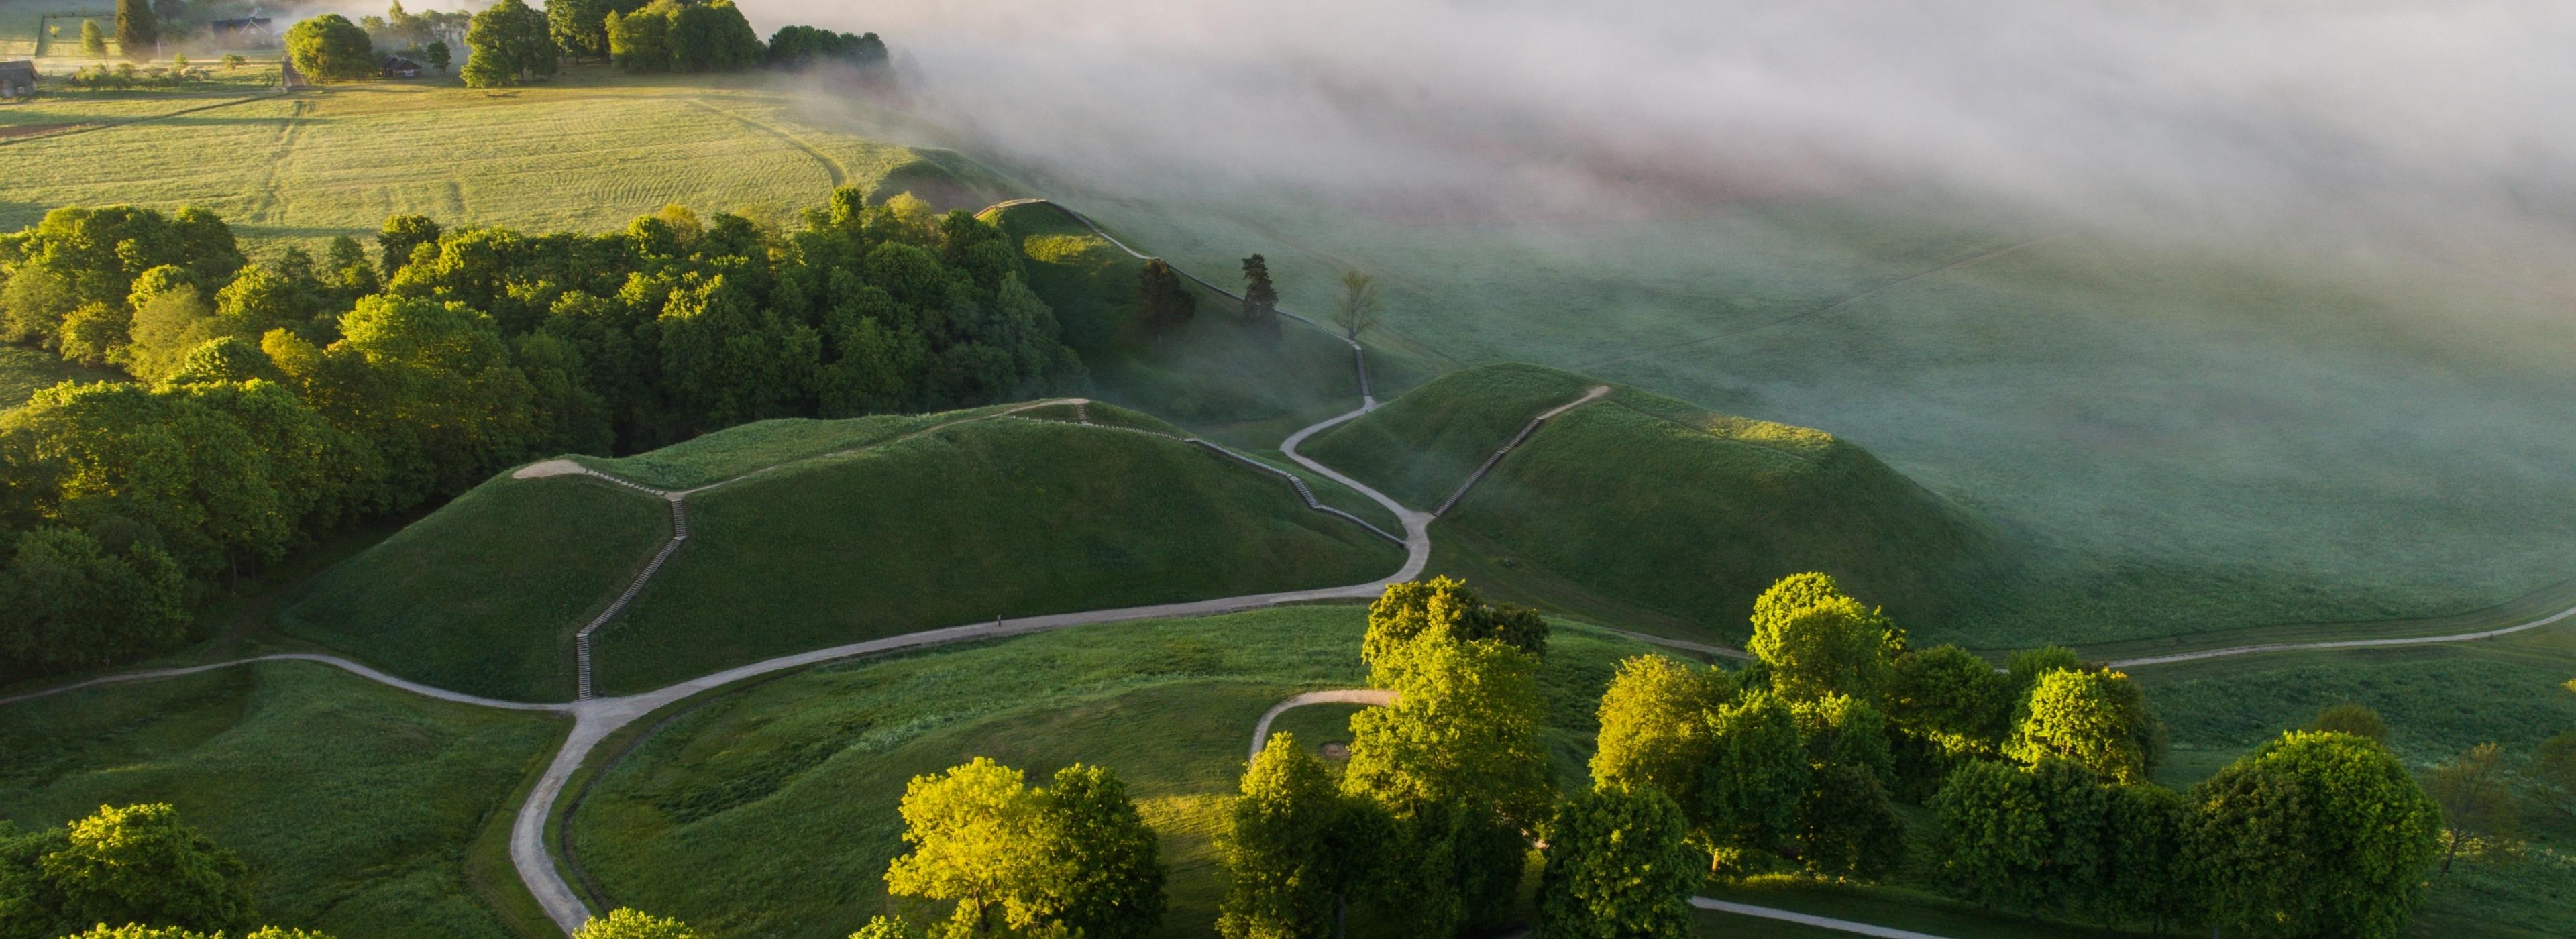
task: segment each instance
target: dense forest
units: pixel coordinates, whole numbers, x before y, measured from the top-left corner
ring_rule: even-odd
[[[974,405],[1079,387],[1086,374],[1046,304],[1024,285],[1020,255],[999,230],[961,211],[942,214],[906,195],[874,205],[847,188],[794,224],[765,227],[741,217],[668,208],[615,233],[530,235],[502,228],[446,228],[418,215],[389,219],[371,251],[343,236],[318,257],[298,247],[252,263],[221,218],[200,209],[63,208],[0,242],[0,340],[37,346],[78,362],[124,369],[136,381],[58,384],[0,420],[0,678],[97,666],[178,643],[200,596],[353,521],[433,504],[506,467],[543,455],[644,450],[745,421],[788,416],[838,417]]]

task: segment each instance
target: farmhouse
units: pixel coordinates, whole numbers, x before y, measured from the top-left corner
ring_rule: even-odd
[[[208,24],[209,31],[216,40],[223,43],[237,45],[271,46],[277,44],[278,38],[269,17],[254,17],[212,20]]]
[[[0,100],[13,100],[31,97],[35,94],[37,75],[33,61],[28,60],[0,62]]]
[[[381,66],[381,75],[386,78],[405,79],[419,78],[423,72],[423,65],[402,55],[388,55]]]

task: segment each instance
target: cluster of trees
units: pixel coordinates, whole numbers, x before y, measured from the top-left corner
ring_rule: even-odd
[[[351,521],[447,498],[506,466],[543,454],[634,452],[758,418],[914,411],[1030,397],[1079,387],[1085,376],[1046,305],[1023,285],[1020,256],[1002,233],[961,211],[941,215],[907,195],[874,206],[845,188],[791,231],[672,207],[612,234],[532,236],[497,228],[449,230],[416,215],[388,220],[372,254],[352,239],[337,239],[321,259],[293,247],[264,263],[248,263],[222,219],[200,209],[64,208],[0,243],[0,338],[131,373],[135,383],[58,384],[0,423],[0,673],[19,675],[91,667],[166,647],[180,639],[196,594]]]
[[[625,13],[609,12],[604,23],[611,60],[622,70],[631,73],[684,73],[742,71],[763,64],[767,49],[737,7],[728,0],[683,3],[678,0],[656,0],[652,3]]]
[[[767,50],[769,63],[775,67],[799,68],[828,63],[838,63],[856,67],[863,75],[885,69],[889,64],[889,51],[875,32],[856,34],[806,26],[790,25],[781,28],[772,35]]]
[[[377,75],[387,59],[380,49],[399,49],[402,55],[443,72],[451,65],[453,53],[449,38],[468,31],[467,24],[480,21],[480,17],[462,12],[411,14],[396,0],[385,17],[367,16],[354,23],[341,14],[323,14],[298,21],[286,34],[287,58],[306,80],[321,83],[354,81]]]
[[[247,929],[256,919],[251,901],[248,866],[236,855],[181,821],[172,805],[155,803],[101,808],[94,814],[56,829],[22,833],[0,821],[0,939],[48,939],[69,935],[85,939],[213,939],[226,929]],[[246,933],[246,939],[328,939],[317,933],[269,928]]]
[[[470,51],[462,77],[472,87],[510,86],[557,73],[559,59],[611,61],[628,73],[686,73],[740,71],[768,64],[795,68],[824,60],[846,61],[869,70],[881,70],[888,58],[883,42],[873,33],[858,35],[800,26],[783,27],[765,44],[732,0],[546,0],[542,13],[521,0],[503,0],[474,15],[464,37]]]

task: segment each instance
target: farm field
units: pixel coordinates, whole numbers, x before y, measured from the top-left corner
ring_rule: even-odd
[[[762,78],[678,81],[629,78],[597,66],[576,66],[552,83],[505,91],[467,90],[451,80],[370,83],[322,88],[107,129],[0,144],[0,230],[24,227],[60,205],[134,203],[167,210],[193,203],[222,213],[255,257],[284,244],[316,245],[336,236],[371,237],[389,215],[418,213],[449,223],[508,226],[534,231],[620,229],[633,218],[676,201],[702,211],[789,212],[820,203],[837,184],[875,189],[888,180],[933,200],[980,206],[994,197],[981,182],[956,176],[957,160],[793,123],[789,91]],[[191,99],[103,96],[39,103],[45,122],[83,120],[85,107],[113,117],[137,116],[150,107],[184,108]]]
[[[1163,841],[1172,905],[1161,935],[1208,935],[1223,884],[1210,842],[1235,787],[1253,722],[1268,706],[1299,690],[1355,686],[1365,678],[1357,653],[1366,613],[1357,606],[1314,606],[1206,618],[1097,626],[918,656],[827,666],[713,699],[656,730],[601,774],[570,822],[573,852],[594,883],[614,902],[662,911],[730,937],[842,936],[886,908],[933,918],[942,911],[886,904],[880,875],[900,846],[896,807],[904,780],[980,754],[1041,775],[1078,760],[1118,771]],[[1560,778],[1578,780],[1588,757],[1592,706],[1617,659],[1652,649],[1624,638],[1566,626],[1554,635],[1542,677],[1554,717],[1546,733]],[[1326,708],[1291,711],[1285,729],[1301,733],[1329,722]]]
[[[2576,519],[2528,508],[2564,500],[2576,481],[2576,436],[2557,415],[2576,383],[2561,366],[2576,337],[2551,324],[2549,290],[2423,258],[2315,259],[2250,245],[2194,251],[2057,226],[1920,192],[1884,190],[1693,209],[1616,222],[1397,219],[1326,201],[1081,198],[1086,211],[1192,269],[1218,269],[1248,251],[1266,251],[1288,307],[1323,308],[1338,270],[1365,267],[1387,287],[1387,327],[1372,338],[1450,367],[1521,360],[1571,369],[1727,413],[1827,430],[1994,524],[2031,568],[2029,586],[1964,612],[1956,630],[1985,648],[2215,634],[2252,626],[2385,620],[2461,613],[2568,579]]]
[[[260,920],[349,936],[491,939],[524,935],[523,924],[543,921],[507,864],[503,842],[513,796],[550,753],[569,724],[556,718],[436,702],[378,685],[321,664],[264,663],[160,682],[112,687],[0,707],[0,815],[26,828],[58,825],[107,805],[159,800],[173,804],[185,821],[241,855],[254,871],[254,899]]]

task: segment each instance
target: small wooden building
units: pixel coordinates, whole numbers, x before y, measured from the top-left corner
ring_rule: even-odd
[[[38,75],[32,60],[0,61],[0,100],[15,100],[33,97],[36,91]]]
[[[420,63],[400,55],[388,55],[382,65],[380,74],[385,78],[406,79],[419,78],[425,69]]]
[[[272,25],[271,18],[254,16],[244,18],[212,20],[208,24],[208,30],[217,41],[230,46],[253,47],[265,47],[277,45],[279,38]]]

